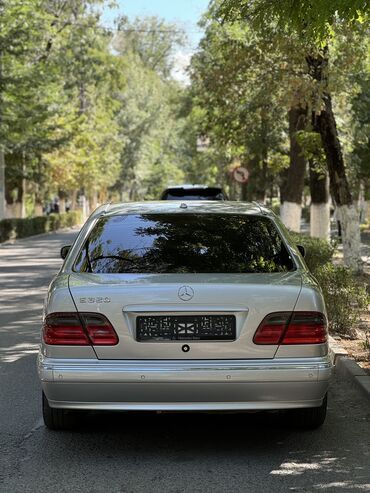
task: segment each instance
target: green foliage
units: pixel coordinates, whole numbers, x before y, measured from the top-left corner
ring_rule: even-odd
[[[185,42],[185,34],[180,30],[176,24],[171,24],[152,16],[141,18],[135,18],[132,22],[126,16],[122,16],[116,21],[118,33],[114,41],[114,47],[121,53],[130,54],[135,54],[142,65],[151,71],[159,75],[162,79],[166,79],[170,78],[171,72],[174,67],[174,52],[179,46],[183,46]]]
[[[347,0],[336,3],[337,17],[326,0],[318,1],[305,12],[307,1],[293,2],[289,16],[283,7],[289,2],[214,0],[204,18],[205,35],[191,62],[191,87],[183,87],[171,78],[176,52],[183,47],[185,36],[177,26],[152,17],[130,20],[123,16],[117,20],[115,34],[101,26],[99,16],[102,0],[78,0],[63,2],[45,2],[41,0],[8,0],[0,5],[0,146],[5,149],[7,198],[9,203],[27,198],[27,211],[55,196],[66,197],[81,193],[93,200],[157,198],[164,187],[181,182],[220,184],[229,190],[231,198],[239,198],[241,189],[230,177],[230,171],[236,164],[246,166],[250,172],[250,182],[243,189],[243,200],[263,200],[267,194],[276,198],[280,172],[289,165],[286,113],[294,105],[306,105],[321,110],[323,86],[307,74],[307,55],[320,53],[307,32],[318,32],[316,21],[324,19],[332,34],[330,52],[332,62],[329,66],[331,90],[342,97],[335,111],[340,111],[339,130],[343,138],[354,179],[367,180],[368,155],[367,122],[368,114],[367,51],[365,24],[347,22],[350,13],[356,11],[355,18],[364,20],[361,0],[349,8]],[[317,170],[322,166],[323,156],[317,134],[308,129],[298,136],[307,158],[315,160]],[[310,26],[296,31],[302,12],[309,13]],[[205,137],[209,145],[201,153],[197,147],[198,137]],[[358,69],[358,79],[349,72]],[[340,19],[331,25],[327,19]]]
[[[320,134],[316,132],[306,131],[297,131],[296,134],[296,139],[302,150],[303,154],[307,160],[313,163],[315,171],[320,175],[325,177],[326,173],[326,160],[324,150],[322,144],[322,140]]]
[[[293,241],[297,244],[304,246],[306,254],[305,257],[305,261],[308,267],[313,274],[316,275],[316,273],[321,267],[325,265],[331,261],[335,251],[336,246],[335,243],[329,242],[323,239],[313,238],[303,234],[292,232],[289,233]]]
[[[262,256],[261,256],[256,259],[252,261],[248,267],[252,272],[262,272],[267,273],[276,272],[280,270],[282,271],[284,270],[282,266],[278,265],[274,260],[270,260],[266,259]]]
[[[369,9],[368,0],[317,0],[313,2],[309,0],[281,0],[277,1],[263,0],[214,0],[214,4],[220,19],[236,20],[246,19],[259,29],[264,29],[269,23],[274,22],[283,30],[298,33],[313,40],[319,44],[333,34],[332,26],[337,19],[351,24],[358,23],[366,23],[369,18]]]
[[[359,83],[358,84],[359,89],[352,99],[352,128],[353,142],[352,140],[353,151],[350,157],[351,164],[353,168],[356,181],[360,181],[364,184],[366,199],[370,201],[370,62],[369,60],[363,73],[358,74]]]
[[[331,263],[326,263],[316,269],[315,275],[322,289],[326,304],[328,313],[328,317],[331,330],[342,335],[352,335],[354,331],[355,326],[359,321],[361,313],[367,309],[370,302],[370,298],[365,285],[356,279],[348,268],[341,266],[336,266]]]
[[[349,268],[333,264],[332,259],[335,249],[335,244],[320,239],[312,238],[302,234],[294,233],[290,232],[291,237],[296,243],[304,246],[306,251],[305,261],[308,267],[319,283],[323,293],[327,310],[330,329],[335,332],[341,335],[353,335],[355,326],[360,320],[361,313],[367,309],[370,302],[370,297],[366,290],[366,286],[353,274]]]
[[[119,93],[120,107],[116,120],[124,146],[121,151],[120,160],[121,168],[119,178],[114,187],[120,194],[120,198],[135,200],[145,198],[158,199],[162,190],[171,183],[181,183],[184,179],[183,167],[186,150],[184,143],[183,130],[186,120],[186,115],[182,115],[183,91],[179,84],[169,78],[173,63],[172,59],[173,51],[183,42],[183,37],[175,27],[153,18],[137,20],[130,23],[127,18],[122,18],[118,24],[119,31],[114,41],[114,47],[120,57],[125,60],[126,87]]]
[[[48,216],[39,216],[31,218],[20,219],[16,218],[8,219],[4,219],[0,221],[0,243],[12,239],[21,238],[44,233],[81,224],[82,220],[82,216],[80,211],[74,211],[62,214],[51,214]]]
[[[0,18],[0,48],[2,65],[0,73],[0,141],[5,149],[7,198],[21,196],[22,180],[26,179],[29,191],[34,193],[39,203],[56,194],[69,194],[77,188],[90,197],[98,190],[102,192],[117,179],[119,171],[119,154],[123,144],[119,137],[115,119],[117,100],[111,95],[125,84],[122,75],[122,61],[112,54],[110,45],[111,34],[99,26],[99,17],[94,8],[103,2],[99,0],[78,0],[71,2],[44,2],[40,0],[7,0]]]
[[[191,66],[193,109],[201,117],[199,123],[199,134],[209,138],[210,142],[209,150],[216,156],[223,150],[223,172],[228,171],[236,160],[250,171],[250,182],[247,188],[247,200],[264,200],[267,187],[273,190],[278,172],[286,167],[287,161],[285,105],[281,99],[288,99],[286,87],[281,86],[285,71],[280,69],[284,59],[271,42],[271,36],[260,36],[251,30],[247,24],[237,22],[220,24],[214,20],[212,8],[206,21],[206,34],[201,42],[200,49],[193,58]]]

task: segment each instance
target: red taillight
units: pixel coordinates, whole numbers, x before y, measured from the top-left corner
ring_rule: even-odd
[[[54,345],[84,345],[82,346],[90,345],[90,342],[88,338],[77,314],[71,313],[54,313],[47,316],[45,319],[43,327],[43,336],[45,344]]]
[[[51,345],[74,345],[78,346],[99,345],[114,345],[118,343],[118,337],[112,326],[106,317],[100,314],[88,313],[82,313],[78,315],[77,313],[53,313],[46,316],[43,327],[43,338],[45,343]]]
[[[118,342],[118,337],[115,331],[110,323],[107,318],[100,314],[88,313],[82,313],[81,316],[83,320],[86,330],[91,341],[93,345],[105,346],[106,345],[116,345]]]
[[[314,312],[279,312],[270,314],[262,321],[255,334],[253,340],[255,344],[262,345],[276,345],[280,344],[284,345],[299,344],[319,344],[327,342],[327,329],[326,318],[322,313]]]
[[[326,318],[322,313],[314,312],[294,312],[283,338],[282,344],[319,344],[327,342],[327,329]]]
[[[288,322],[291,316],[291,312],[278,312],[270,314],[264,318],[257,330],[254,336],[253,340],[255,344],[264,345],[275,345],[279,343],[286,328]]]

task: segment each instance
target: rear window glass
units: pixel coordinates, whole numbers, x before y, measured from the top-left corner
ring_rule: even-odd
[[[197,189],[175,189],[169,189],[162,195],[162,200],[219,200],[225,200],[225,197],[221,190],[217,188]]]
[[[107,273],[245,273],[280,272],[292,270],[294,265],[272,221],[266,217],[229,214],[207,214],[177,213],[175,214],[151,214],[112,216],[99,219],[86,241],[75,263],[74,270],[78,272]]]

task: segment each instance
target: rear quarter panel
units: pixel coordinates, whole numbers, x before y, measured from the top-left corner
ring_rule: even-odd
[[[62,312],[77,312],[76,308],[69,290],[69,275],[61,273],[54,278],[49,287],[48,293],[45,302],[43,318],[51,313]],[[43,356],[51,358],[96,358],[96,354],[91,346],[55,346],[44,344],[41,336],[41,342],[40,349]]]
[[[319,285],[313,276],[308,271],[302,272],[302,288],[296,304],[295,311],[314,311],[322,313],[327,317],[327,314],[324,299]],[[290,357],[310,357],[323,356],[328,353],[328,344],[303,345],[289,345],[279,346],[278,350],[275,357],[279,358]]]

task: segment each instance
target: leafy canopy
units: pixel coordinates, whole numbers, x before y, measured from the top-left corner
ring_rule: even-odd
[[[246,20],[255,27],[262,30],[268,25],[273,22],[287,32],[303,34],[305,38],[320,43],[325,42],[326,38],[332,34],[332,27],[337,19],[351,24],[356,22],[365,23],[369,18],[370,5],[368,0],[280,0],[276,1],[266,0],[213,0],[212,4],[215,9],[220,20]]]

